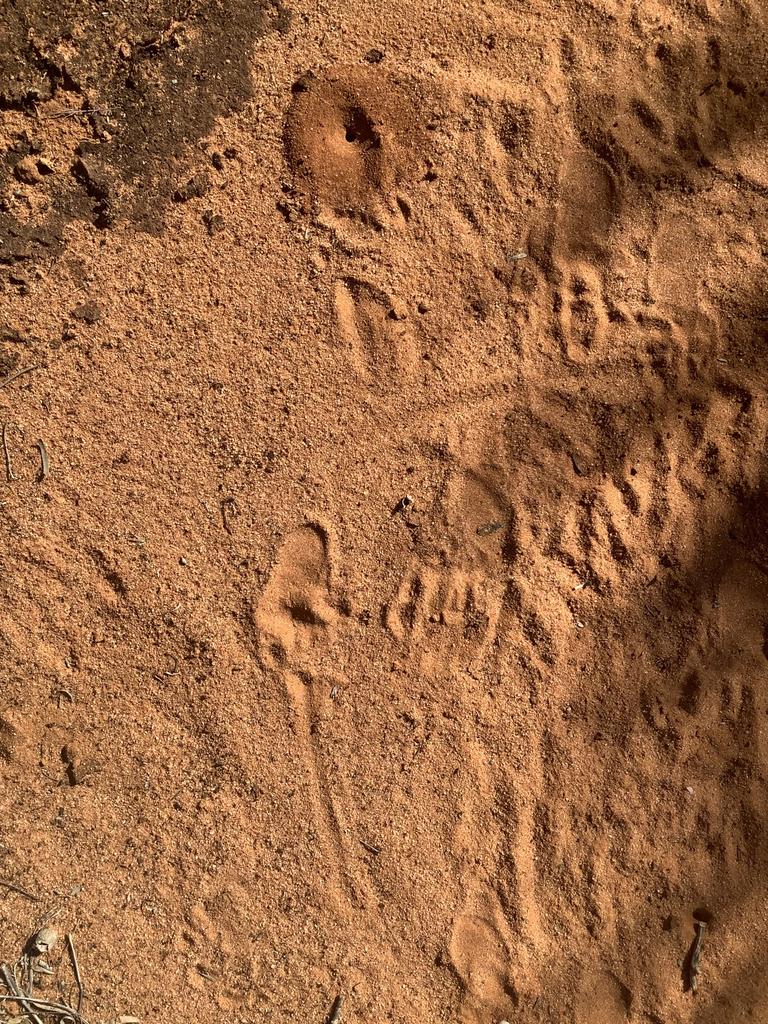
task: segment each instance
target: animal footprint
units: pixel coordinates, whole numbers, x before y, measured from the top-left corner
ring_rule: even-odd
[[[597,267],[609,253],[611,235],[620,212],[620,198],[612,173],[605,163],[585,151],[578,151],[567,159],[560,184],[560,195],[551,247],[551,258],[556,269],[554,298],[555,332],[564,357],[581,363],[602,354],[609,314],[604,300],[602,283]]]
[[[439,676],[460,669],[469,669],[481,661],[495,638],[503,597],[503,586],[478,574],[459,570],[439,570],[426,566],[414,565],[407,571],[385,613],[386,624],[393,636],[409,645],[421,658],[421,670],[432,676]]]
[[[615,975],[608,971],[591,971],[583,978],[577,998],[575,1019],[577,1024],[620,1024],[627,1020],[631,1001],[631,992]]]
[[[609,248],[609,236],[619,212],[619,195],[612,173],[605,163],[585,152],[579,152],[571,156],[566,165],[561,184],[561,203],[559,212],[557,233],[561,256],[580,258],[601,255]]]
[[[285,665],[289,660],[294,667],[320,637],[334,629],[338,616],[330,595],[331,574],[330,541],[327,532],[318,524],[308,524],[292,532],[283,544],[277,563],[255,613],[254,620],[258,635],[259,651],[264,663],[272,667]]]
[[[555,307],[558,318],[557,330],[563,353],[569,359],[581,362],[587,361],[590,357],[601,356],[604,350],[604,340],[609,319],[602,295],[602,285],[595,269],[587,264],[580,264],[566,274],[566,283],[563,289],[556,293]]]
[[[466,469],[452,475],[444,495],[443,527],[440,531],[440,549],[409,566],[385,611],[385,623],[394,637],[404,643],[420,658],[422,671],[436,677],[459,670],[468,671],[477,666],[488,653],[496,638],[508,573],[517,556],[518,544],[516,515],[503,494],[508,488],[499,468],[489,464],[480,470]]]
[[[449,955],[462,987],[461,1024],[484,1024],[489,1020],[499,1020],[512,1015],[518,1000],[511,977],[511,939],[501,906],[494,892],[479,897],[474,894],[468,898],[462,913],[455,919],[449,945]]]
[[[510,566],[516,558],[518,545],[515,516],[509,502],[502,496],[505,489],[502,475],[490,467],[481,472],[470,470],[457,474],[451,485],[448,499],[449,507],[447,515],[452,528],[448,530],[457,549],[456,554],[491,573],[499,566]],[[497,482],[494,478],[495,474],[501,477]]]
[[[255,613],[259,653],[265,667],[277,670],[284,686],[291,715],[291,727],[297,743],[295,762],[298,775],[305,777],[314,833],[328,875],[327,884],[328,896],[344,911],[352,904],[359,905],[361,890],[350,872],[349,830],[343,808],[350,805],[339,766],[332,763],[332,747],[323,741],[324,728],[328,720],[333,684],[315,671],[315,665],[332,653],[331,641],[339,616],[331,596],[332,572],[331,542],[327,531],[319,524],[308,524],[292,532],[284,542],[274,570]]]
[[[330,898],[336,902],[342,912],[351,905],[359,905],[364,899],[364,886],[350,868],[353,862],[350,840],[351,833],[344,807],[349,806],[349,797],[343,786],[342,774],[332,762],[322,740],[323,728],[322,695],[328,703],[332,686],[328,681],[310,676],[300,677],[288,671],[284,679],[294,717],[294,730],[300,742],[301,756],[298,762],[304,765],[308,781],[313,823],[327,872],[326,887]]]
[[[368,283],[351,278],[336,282],[334,293],[334,304],[340,336],[350,351],[351,360],[360,374],[371,381],[384,379],[388,382],[410,376],[414,369],[416,358],[416,347],[404,314],[383,292]]]

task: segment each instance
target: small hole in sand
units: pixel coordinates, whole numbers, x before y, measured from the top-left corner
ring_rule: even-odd
[[[365,149],[378,148],[380,144],[380,138],[371,120],[361,108],[355,108],[349,111],[345,126],[345,138],[348,143],[358,145]]]

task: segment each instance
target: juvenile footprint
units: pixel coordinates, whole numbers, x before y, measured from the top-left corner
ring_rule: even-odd
[[[339,617],[331,598],[331,572],[330,541],[327,531],[318,524],[308,524],[290,533],[284,542],[274,569],[254,615],[260,655],[265,664],[271,667],[284,666],[289,660],[294,669],[322,636],[328,639]]]
[[[604,303],[599,275],[589,264],[576,264],[565,276],[565,286],[558,294],[556,304],[558,316],[557,332],[559,336],[563,353],[569,359],[579,362],[584,362],[591,358],[604,356],[604,343],[609,324],[608,313]]]

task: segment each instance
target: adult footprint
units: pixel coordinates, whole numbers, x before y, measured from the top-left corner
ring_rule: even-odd
[[[627,1020],[632,998],[630,990],[610,971],[590,971],[583,977],[576,1001],[575,1024],[620,1024]]]
[[[473,1024],[511,1017],[517,1002],[517,998],[510,972],[511,944],[502,909],[494,893],[481,896],[470,896],[462,913],[455,919],[449,945],[450,958],[462,988],[462,1002],[460,1017],[462,1024]]]
[[[301,661],[321,637],[328,639],[339,617],[330,595],[331,574],[330,540],[327,531],[318,524],[308,524],[290,533],[284,542],[274,569],[254,615],[260,656],[265,664],[271,667],[282,666],[289,662],[294,669],[302,668]]]

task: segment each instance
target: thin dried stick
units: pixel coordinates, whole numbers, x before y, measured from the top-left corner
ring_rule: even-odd
[[[86,115],[96,114],[100,114],[107,117],[109,112],[97,107],[95,108],[81,108],[66,110],[45,114],[42,117],[49,119],[56,119]]]
[[[0,971],[5,985],[11,995],[0,998],[13,1000],[22,1008],[35,1024],[42,1024],[41,1019],[33,1011],[30,1006],[30,1002],[37,1002],[24,996],[13,974],[7,966],[4,964],[0,966]]]
[[[66,939],[67,943],[73,970],[78,988],[78,993],[77,1012],[79,1013],[81,1008],[84,990],[73,940],[71,934],[67,932]]]
[[[5,422],[2,429],[2,443],[4,454],[6,470],[7,481],[11,482],[15,479],[12,468],[10,454],[7,441],[7,434],[9,424]]]
[[[42,440],[38,440],[37,445],[40,455],[41,460],[40,481],[45,480],[49,474],[50,470],[49,458],[47,452],[46,446]]]
[[[39,364],[35,364],[15,372],[0,383],[0,389],[4,388],[13,381],[22,375],[37,369],[39,369]]]
[[[20,961],[20,966],[23,977],[26,970],[26,985],[23,990],[28,996],[34,996],[34,976],[32,963],[32,959],[28,954],[23,954]]]
[[[39,897],[32,894],[20,886],[10,881],[0,879],[0,886],[4,887],[12,891],[22,895],[35,902],[39,902]]]
[[[0,1001],[10,1001],[19,1003],[23,1006],[23,1001],[43,1013],[54,1013],[60,1016],[66,1017],[81,1024],[87,1024],[86,1020],[71,1007],[63,1003],[58,1003],[36,998],[13,995],[0,995]],[[39,1024],[43,1023],[30,1010],[25,1008],[27,1015],[31,1016]]]

